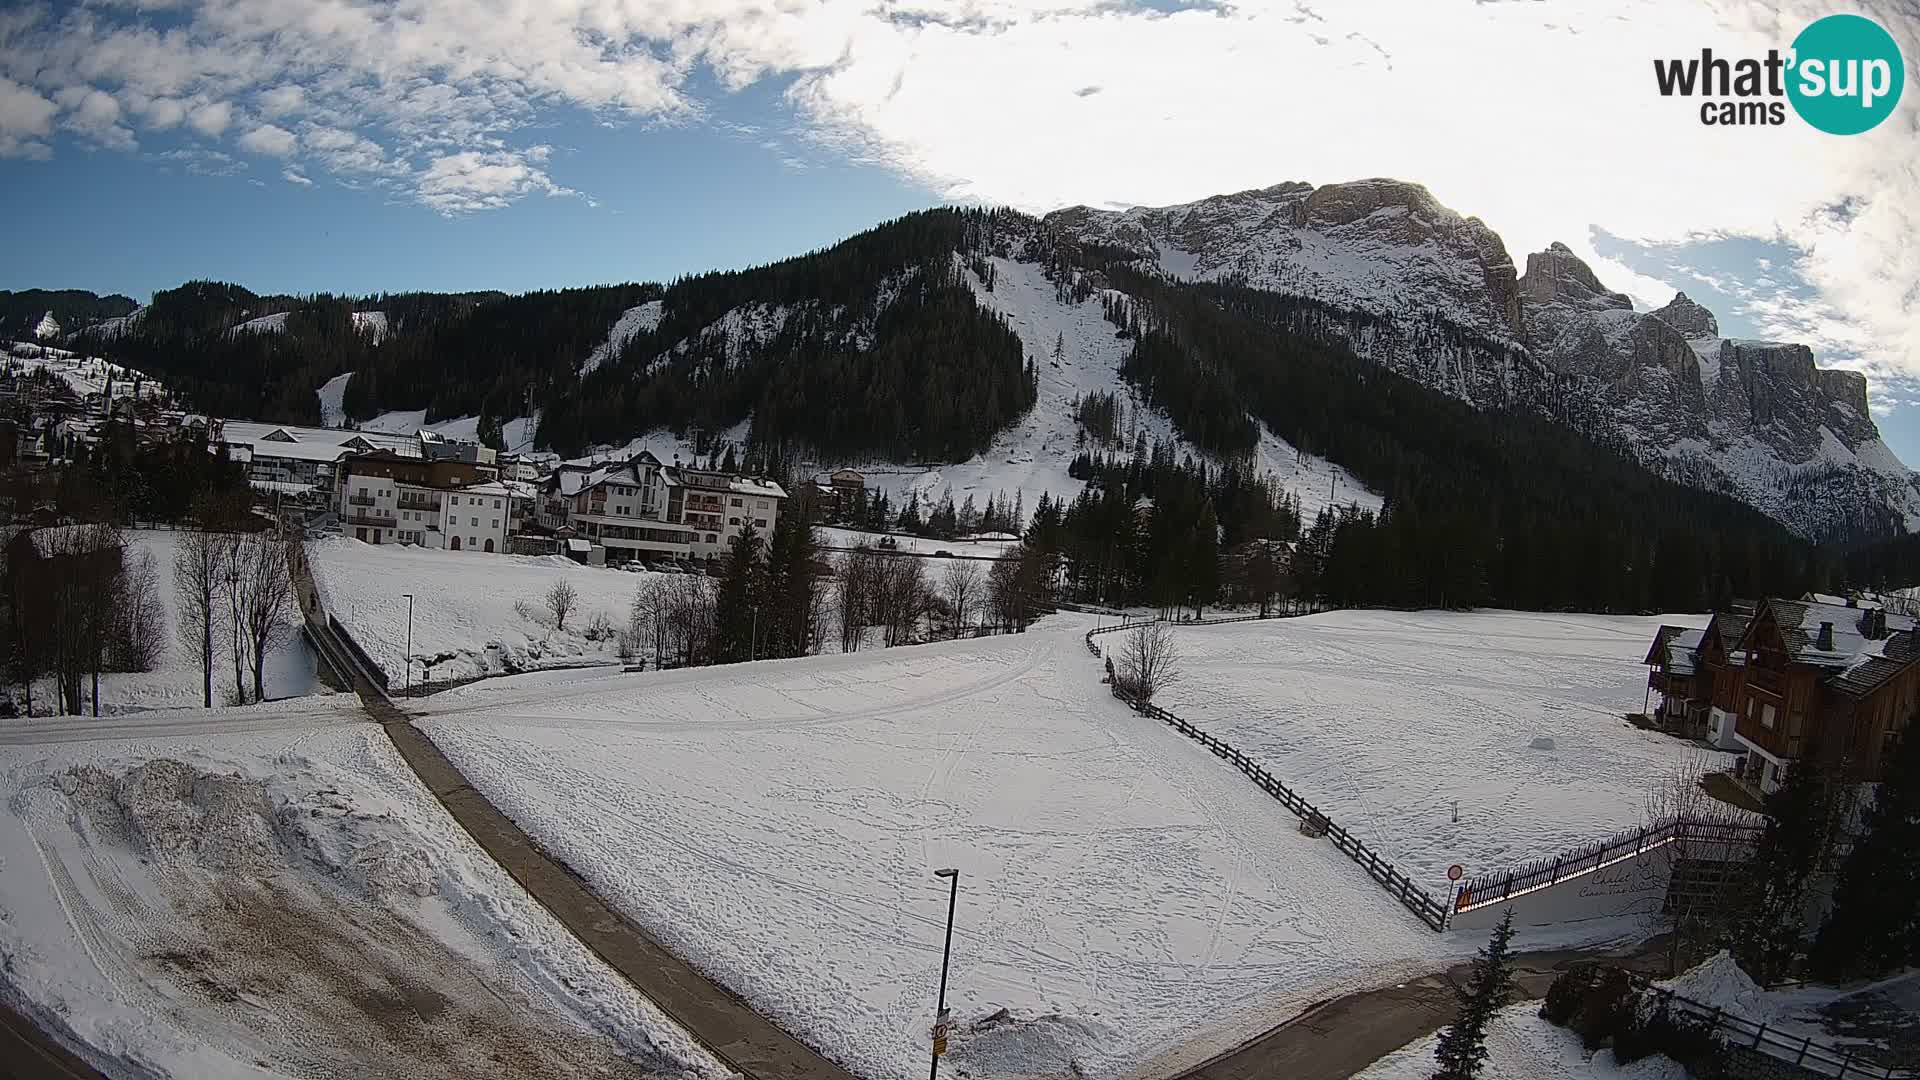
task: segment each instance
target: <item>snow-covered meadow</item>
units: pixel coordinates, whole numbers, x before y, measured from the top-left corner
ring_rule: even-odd
[[[305,703],[276,728],[226,735],[222,720],[253,725],[260,710],[202,713],[196,733],[129,740],[27,742],[16,728],[0,731],[0,997],[109,1074],[202,1079],[327,1076],[462,1077],[478,1075],[715,1076],[723,1071],[519,888],[445,813],[374,726],[341,698]],[[117,720],[93,726],[102,734],[137,722]]]
[[[423,726],[483,793],[641,925],[750,1003],[864,1076],[905,1078],[923,1068],[946,906],[939,866],[962,871],[950,1001],[958,1028],[951,1064],[981,1075],[1147,1076],[1171,1073],[1282,1021],[1313,1000],[1445,966],[1478,948],[1482,933],[1433,935],[1329,844],[1301,836],[1290,813],[1205,750],[1114,702],[1080,639],[1087,622],[1063,614],[1022,635],[715,668],[578,677],[556,672],[475,684],[425,700]]]
[[[1337,611],[1305,618],[1178,629],[1184,677],[1156,701],[1234,745],[1439,895],[1447,895],[1447,866],[1460,862],[1469,875],[1556,852],[1641,823],[1649,785],[1688,760],[1725,758],[1668,736],[1633,728],[1622,716],[1642,709],[1648,670],[1639,664],[1660,622],[1704,624],[1703,616],[1627,617],[1507,612]],[[1533,748],[1541,737],[1553,740],[1551,749]]]
[[[584,632],[598,615],[617,628],[625,626],[640,575],[581,565],[559,556],[531,557],[370,544],[336,536],[308,542],[308,550],[327,610],[349,628],[397,689],[407,680],[408,599],[412,593],[412,681],[438,682],[547,667],[617,663],[615,640],[590,640]],[[578,604],[562,628],[555,628],[542,600],[560,580],[573,586]]]

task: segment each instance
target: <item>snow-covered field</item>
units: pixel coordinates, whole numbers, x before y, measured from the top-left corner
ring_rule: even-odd
[[[1537,1000],[1513,1004],[1497,1012],[1488,1030],[1489,1057],[1480,1074],[1482,1080],[1560,1080],[1567,1077],[1588,1080],[1687,1080],[1687,1070],[1671,1060],[1655,1054],[1621,1067],[1607,1048],[1589,1055],[1577,1034],[1541,1019]],[[1418,1040],[1385,1057],[1356,1076],[1354,1080],[1430,1080],[1438,1066],[1433,1053],[1439,1037],[1437,1033]]]
[[[310,541],[308,548],[328,611],[344,623],[398,688],[407,678],[408,593],[413,594],[412,643],[413,681],[442,681],[547,667],[617,662],[614,640],[590,641],[582,633],[596,614],[603,615],[617,628],[625,626],[640,575],[580,565],[561,557],[529,557],[369,544],[337,537]],[[579,602],[563,629],[555,629],[542,601],[559,580],[572,584]],[[526,606],[536,618],[522,616],[515,604]]]
[[[425,728],[482,792],[640,924],[767,1014],[867,1077],[908,1077],[923,1069],[947,898],[936,867],[962,871],[950,1001],[959,1030],[950,1064],[978,1075],[1163,1076],[1273,1025],[1314,999],[1439,967],[1478,948],[1482,934],[1433,935],[1328,844],[1300,836],[1288,812],[1205,751],[1113,701],[1079,636],[1089,622],[1060,615],[1021,635],[745,665],[572,679],[558,672],[475,684],[422,701]]]
[[[1492,612],[1339,611],[1297,619],[1178,629],[1185,676],[1156,702],[1235,745],[1439,895],[1447,894],[1446,867],[1461,862],[1469,876],[1570,847],[1640,823],[1649,783],[1703,750],[1677,739],[1633,728],[1621,716],[1643,707],[1647,671],[1639,662],[1662,618]],[[1663,621],[1704,623],[1703,617],[1666,616]],[[1536,736],[1553,739],[1553,749],[1533,749]]]
[[[103,674],[100,681],[102,713],[118,713],[149,709],[201,706],[204,700],[201,669],[182,647],[179,636],[178,598],[174,579],[174,560],[180,533],[169,530],[127,530],[125,558],[130,565],[144,549],[154,554],[159,574],[159,597],[165,620],[165,646],[153,671]],[[286,618],[287,632],[281,644],[268,655],[263,682],[268,699],[283,698],[313,693],[318,687],[313,655],[298,631],[300,620],[298,611],[290,607]],[[223,649],[215,667],[215,704],[225,704],[234,687],[231,654]],[[43,712],[54,699],[54,684],[50,676],[36,683],[33,708]]]
[[[275,731],[0,748],[0,995],[111,1075],[207,1080],[230,1077],[694,1076],[721,1071],[687,1037],[594,957],[485,855],[417,782],[377,726],[354,722],[344,698],[337,710],[305,709]]]

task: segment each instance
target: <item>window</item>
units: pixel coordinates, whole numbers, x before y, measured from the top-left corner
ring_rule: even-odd
[[[764,519],[755,519],[755,526],[764,530],[767,526],[767,521]]]
[[[468,546],[470,547],[474,546],[478,542],[476,537],[470,536],[468,539]]]
[[[479,520],[477,516],[470,518],[470,525],[473,527],[478,527]]]
[[[728,518],[729,525],[734,526],[740,525],[741,519],[737,516]]]
[[[741,498],[731,498],[730,505],[735,508],[742,507],[743,503]]]
[[[1760,719],[1763,728],[1771,730],[1776,726],[1776,714],[1775,705],[1767,704],[1761,707]]]
[[[498,529],[499,525],[499,518],[495,518],[491,520],[490,527],[494,529]]]
[[[705,538],[706,543],[713,544],[717,542],[716,534],[708,533]]]
[[[768,504],[767,500],[756,500],[756,508],[763,510],[767,508]]]
[[[494,499],[492,502],[492,508],[496,510],[500,508],[501,504],[500,500]]]

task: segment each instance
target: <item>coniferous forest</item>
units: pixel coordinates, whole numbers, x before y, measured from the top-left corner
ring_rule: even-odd
[[[215,414],[315,423],[315,386],[351,370],[343,406],[351,419],[421,408],[429,420],[479,414],[481,432],[497,437],[502,422],[538,409],[538,441],[566,454],[659,428],[716,431],[752,418],[745,460],[779,472],[787,462],[881,458],[895,461],[961,461],[983,450],[1036,401],[1035,364],[1009,326],[974,300],[975,281],[991,290],[1000,254],[1040,262],[1064,299],[1100,301],[1117,337],[1129,343],[1121,376],[1205,456],[1128,439],[1118,430],[1119,402],[1095,393],[1074,402],[1074,420],[1088,440],[1072,474],[1089,487],[1027,500],[1071,596],[1105,602],[1212,603],[1256,539],[1294,542],[1290,587],[1337,603],[1614,610],[1699,610],[1748,595],[1797,592],[1843,580],[1836,554],[1818,549],[1740,502],[1654,476],[1624,451],[1589,435],[1585,401],[1558,391],[1550,373],[1530,367],[1509,402],[1479,409],[1355,356],[1346,342],[1379,329],[1374,316],[1233,284],[1190,284],[1143,275],[1126,254],[1070,242],[1008,210],[930,210],[881,225],[834,247],[740,272],[703,273],[666,284],[500,293],[261,297],[239,286],[197,281],[156,296],[121,333],[86,341],[89,350],[158,375],[196,407]],[[1297,503],[1256,476],[1251,452],[1266,429],[1301,450],[1337,463],[1384,499],[1377,513],[1346,508],[1302,520]],[[585,364],[623,313],[657,302],[630,338]],[[1502,356],[1485,342],[1460,342],[1436,325],[1431,344],[1438,355]],[[234,330],[248,319],[285,315],[281,332]],[[1912,563],[1908,556],[1855,556],[1845,577],[1858,577],[1873,559]],[[1497,361],[1531,365],[1523,352]],[[383,327],[355,314],[381,312]]]

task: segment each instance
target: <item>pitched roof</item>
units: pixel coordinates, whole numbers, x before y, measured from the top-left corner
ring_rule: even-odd
[[[1915,620],[1907,616],[1885,615],[1876,609],[1815,602],[1770,599],[1765,603],[1778,627],[1790,660],[1797,663],[1829,667],[1845,667],[1863,655],[1878,654],[1881,639],[1870,638],[1863,632],[1871,615],[1884,618],[1886,632],[1909,631],[1915,629]],[[1831,648],[1818,648],[1821,626],[1832,623]]]
[[[1737,613],[1723,612],[1715,614],[1709,625],[1717,633],[1723,650],[1730,653],[1736,650],[1753,618],[1750,613]]]
[[[1920,660],[1920,634],[1911,629],[1894,633],[1882,642],[1874,643],[1881,646],[1877,655],[1864,655],[1841,672],[1824,680],[1826,686],[1846,696],[1857,698],[1866,696]]]
[[[1693,647],[1697,647],[1703,631],[1682,626],[1669,624],[1659,626],[1643,662],[1645,665],[1665,664],[1670,661],[1666,646],[1675,636],[1684,633],[1693,633],[1694,637]]]

